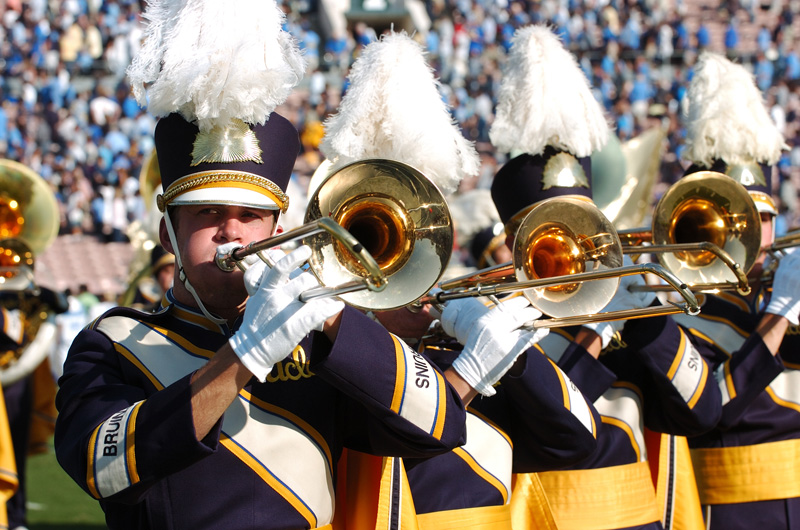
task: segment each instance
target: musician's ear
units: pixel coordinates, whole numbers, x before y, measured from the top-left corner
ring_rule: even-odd
[[[167,229],[166,224],[166,220],[162,217],[159,224],[159,237],[160,243],[165,250],[173,254],[175,254]]]

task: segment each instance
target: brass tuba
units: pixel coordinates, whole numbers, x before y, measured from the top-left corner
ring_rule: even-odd
[[[22,290],[34,288],[33,277],[33,260],[53,242],[58,233],[60,224],[58,205],[54,194],[46,182],[30,168],[12,160],[2,159],[0,163],[0,239],[3,249],[0,259],[0,290]]]
[[[46,357],[56,336],[56,327],[50,316],[51,310],[39,295],[34,275],[34,261],[56,238],[60,226],[58,205],[54,194],[46,182],[30,168],[13,160],[1,159],[0,164],[0,294],[4,308],[20,310],[24,334],[29,340],[21,347],[0,352],[0,384],[9,385],[31,373]]]
[[[313,250],[308,264],[323,286],[336,286],[304,294],[304,299],[325,295],[338,295],[348,304],[361,309],[374,310],[388,310],[406,306],[425,294],[440,278],[449,260],[452,251],[454,232],[448,205],[435,184],[417,170],[401,162],[383,159],[369,159],[355,162],[341,168],[331,174],[319,185],[310,198],[306,209],[304,226],[233,251],[230,255],[217,260],[222,269],[229,269],[250,255],[300,237]]]
[[[760,217],[754,202],[745,188],[733,179],[719,172],[703,171],[686,176],[670,187],[656,206],[652,222],[652,229],[639,229],[619,231],[625,247],[624,252],[630,254],[655,253],[660,263],[696,291],[735,288],[744,295],[750,291],[746,276],[760,252],[761,228]]]
[[[145,215],[143,219],[138,219],[129,224],[126,234],[134,250],[132,259],[129,266],[126,290],[118,298],[117,303],[121,306],[132,306],[138,292],[146,293],[146,297],[155,303],[163,294],[153,278],[150,258],[153,250],[159,243],[159,237],[158,230],[161,217],[161,213],[156,206],[156,197],[161,189],[161,175],[155,148],[153,148],[144,159],[138,176],[139,184],[139,191],[145,207]]]

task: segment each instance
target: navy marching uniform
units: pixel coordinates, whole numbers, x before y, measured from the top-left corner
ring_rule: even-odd
[[[627,321],[622,335],[611,341],[597,359],[575,341],[579,328],[555,329],[536,346],[559,366],[593,405],[601,417],[596,450],[590,457],[557,471],[547,471],[519,479],[512,497],[515,520],[526,525],[525,517],[530,511],[525,499],[538,498],[543,490],[558,529],[599,530],[638,528],[652,530],[662,528],[663,511],[657,500],[645,438],[645,430],[683,435],[704,433],[715,425],[720,415],[719,393],[705,358],[713,357],[669,316]],[[539,201],[552,197],[570,195],[591,200],[591,167],[587,158],[578,159],[582,172],[570,185],[546,186],[548,160],[560,152],[548,147],[542,155],[519,155],[501,168],[493,182],[492,195],[502,220],[512,229]]]
[[[796,479],[798,462],[797,453],[800,442],[800,398],[797,381],[800,376],[800,334],[797,326],[789,326],[777,356],[772,355],[754,330],[763,315],[765,292],[750,303],[741,296],[728,293],[704,296],[701,318],[692,325],[692,331],[716,352],[715,374],[722,392],[722,416],[717,428],[706,434],[689,440],[699,485],[700,497],[711,528],[794,528],[800,525],[800,493]]]
[[[592,457],[564,471],[539,474],[556,516],[560,528],[662,528],[662,512],[657,501],[649,461],[659,455],[649,455],[645,428],[655,432],[688,435],[705,432],[714,426],[720,414],[719,397],[710,367],[700,352],[705,349],[694,343],[692,336],[667,316],[628,321],[624,329],[596,359],[580,346],[566,330],[540,345],[554,359],[561,352],[559,364],[575,383],[594,404],[601,416],[603,425],[598,438],[598,449]],[[568,495],[572,487],[579,487],[579,495]]]
[[[265,384],[249,383],[206,439],[195,441],[187,398],[189,377],[227,339],[232,330],[208,321],[201,313],[175,303],[168,294],[169,305],[153,316],[120,307],[109,312],[80,334],[73,345],[60,382],[57,457],[71,476],[90,494],[101,501],[111,528],[204,528],[321,528],[332,521],[334,471],[343,446],[369,453],[414,456],[437,453],[461,442],[463,418],[458,398],[425,359],[355,310],[346,309],[336,343],[314,334],[305,339],[286,360],[276,365]],[[423,389],[414,383],[421,378],[429,382]]]
[[[560,468],[580,460],[595,450],[599,416],[576,387],[553,362],[534,347],[521,355],[515,366],[495,387],[497,393],[490,397],[476,397],[467,409],[467,444],[446,454],[423,459],[404,459],[420,529],[453,529],[466,527],[508,529],[511,522],[510,504],[513,487],[513,473],[527,473]],[[446,370],[459,352],[438,345],[424,350],[441,370]]]

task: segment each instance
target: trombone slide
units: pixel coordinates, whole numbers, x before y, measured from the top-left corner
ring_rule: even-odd
[[[713,289],[736,289],[741,295],[749,295],[750,289],[746,274],[738,263],[724,250],[714,243],[704,241],[693,243],[680,243],[660,245],[623,246],[623,254],[631,254],[677,252],[708,252],[713,254],[728,267],[738,281],[734,282],[696,283],[691,284],[693,291],[699,291]],[[647,286],[641,286],[635,290],[644,291],[648,290]]]
[[[536,321],[532,327],[558,327],[580,325],[593,322],[640,318],[683,312],[689,315],[699,315],[700,308],[696,298],[690,289],[673,274],[661,265],[653,263],[644,263],[635,265],[569,275],[513,282],[497,283],[493,285],[484,285],[480,284],[467,288],[452,288],[453,280],[449,282],[451,290],[434,293],[420,300],[421,303],[445,303],[449,300],[469,297],[486,296],[493,296],[530,289],[551,287],[555,285],[570,284],[637,274],[654,274],[660,277],[684,298],[685,304],[677,304],[671,303],[674,307],[647,308],[561,317]]]

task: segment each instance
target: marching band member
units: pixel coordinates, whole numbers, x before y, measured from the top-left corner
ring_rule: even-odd
[[[24,528],[27,524],[26,489],[26,463],[28,455],[43,452],[53,431],[55,420],[55,381],[51,373],[47,355],[56,348],[56,316],[67,309],[66,299],[63,293],[37,284],[34,272],[35,261],[57,236],[59,225],[57,200],[48,183],[31,169],[15,161],[4,159],[0,161],[0,232],[7,238],[0,241],[0,344],[0,377],[5,405],[2,417],[3,431],[10,429],[11,444],[2,446],[2,471],[12,473],[4,476],[4,486],[12,479],[17,490],[5,503],[8,528]],[[9,457],[15,463],[16,471],[9,470],[7,466]]]
[[[722,394],[722,418],[714,430],[689,440],[707,528],[732,530],[757,528],[788,529],[800,526],[800,484],[797,479],[800,462],[797,457],[800,446],[800,419],[798,317],[800,310],[800,255],[794,253],[780,259],[770,287],[761,282],[766,256],[762,251],[748,275],[752,292],[746,296],[724,292],[706,295],[701,299],[702,311],[698,318],[678,319],[715,352],[715,377]],[[705,52],[699,59],[688,93],[687,149],[686,156],[692,163],[686,175],[705,169],[725,173],[744,185],[753,199],[761,219],[761,247],[767,247],[773,243],[776,209],[771,196],[771,173],[785,145],[782,136],[768,114],[752,75],[743,67],[713,53]]]
[[[653,530],[662,527],[662,513],[657,503],[644,440],[644,426],[657,431],[681,434],[701,433],[713,427],[719,416],[719,395],[708,368],[690,336],[669,317],[657,317],[621,322],[594,323],[578,328],[564,328],[554,330],[536,346],[559,365],[602,416],[595,453],[560,470],[518,476],[511,496],[515,528],[537,528],[549,524],[562,530],[606,530],[632,528]],[[521,221],[547,200],[568,197],[591,202],[591,166],[588,155],[603,146],[609,132],[603,113],[577,63],[548,28],[533,26],[519,29],[513,40],[508,66],[501,85],[497,116],[489,135],[498,150],[517,154],[502,166],[492,183],[492,197],[511,241]],[[630,292],[628,286],[642,281],[639,276],[624,277],[604,311],[647,307],[655,295]],[[530,507],[541,505],[543,495],[551,511],[552,520],[545,520]],[[569,223],[570,219],[551,219],[555,222]]]
[[[420,529],[500,528],[511,529],[510,498],[512,471],[535,471],[560,467],[589,455],[594,450],[598,416],[557,366],[532,346],[547,334],[547,329],[532,331],[519,328],[542,315],[524,297],[514,297],[491,308],[474,299],[448,301],[441,317],[442,327],[453,339],[426,344],[425,351],[443,371],[468,405],[466,445],[440,456],[403,459],[416,517],[413,522]],[[404,34],[390,34],[367,46],[351,70],[351,83],[338,113],[328,119],[321,149],[335,166],[359,158],[391,158],[412,165],[439,184],[446,193],[452,192],[460,179],[453,182],[453,175],[477,173],[476,154],[454,126],[437,91],[431,69],[425,62],[420,45]],[[418,341],[432,320],[425,309],[418,315],[403,309],[376,313],[376,318],[392,331]],[[407,106],[390,103],[409,100]]]
[[[2,387],[6,413],[2,421],[8,420],[16,465],[16,478],[18,485],[15,493],[6,503],[9,528],[27,527],[27,496],[26,463],[28,455],[41,453],[46,450],[46,445],[53,432],[55,420],[55,381],[51,373],[48,355],[56,346],[55,315],[66,312],[66,299],[62,293],[37,285],[34,290],[12,291],[0,290],[0,305],[3,311],[1,340],[2,346],[2,360],[0,364]]]
[[[311,273],[300,270],[311,250],[302,245],[270,267],[253,267],[245,274],[223,272],[215,263],[216,248],[227,243],[243,245],[275,234],[278,217],[288,207],[285,192],[299,149],[298,134],[290,122],[274,111],[302,75],[302,60],[295,43],[281,28],[283,15],[273,2],[149,3],[146,18],[150,21],[143,49],[128,71],[141,102],[148,84],[149,111],[161,116],[154,135],[164,190],[158,201],[165,216],[160,226],[161,244],[176,257],[176,277],[161,311],[146,314],[127,308],[112,309],[78,336],[69,353],[60,382],[55,446],[59,463],[82,488],[101,502],[109,528],[333,528],[337,464],[344,446],[377,455],[424,456],[448,451],[464,442],[464,410],[458,396],[432,364],[361,313],[330,297],[301,302],[299,294],[320,284]]]
[[[496,209],[491,199],[491,191],[487,188],[476,188],[457,195],[449,202],[456,234],[456,247],[461,249],[461,260],[466,267],[479,270],[486,267],[508,262],[512,259],[510,251],[505,244],[505,234]]]
[[[174,255],[166,251],[162,245],[157,244],[151,249],[148,266],[146,271],[147,277],[136,286],[132,286],[136,291],[130,306],[139,309],[147,311],[160,309],[163,296],[173,285],[175,262]]]
[[[4,396],[0,393],[0,527],[7,528],[14,528],[20,525],[9,526],[8,502],[16,493],[19,483],[11,430],[9,425]],[[22,338],[22,321],[18,310],[10,310],[0,307],[0,345],[7,350],[12,348],[16,349],[21,346]],[[24,521],[20,519],[20,524]]]

